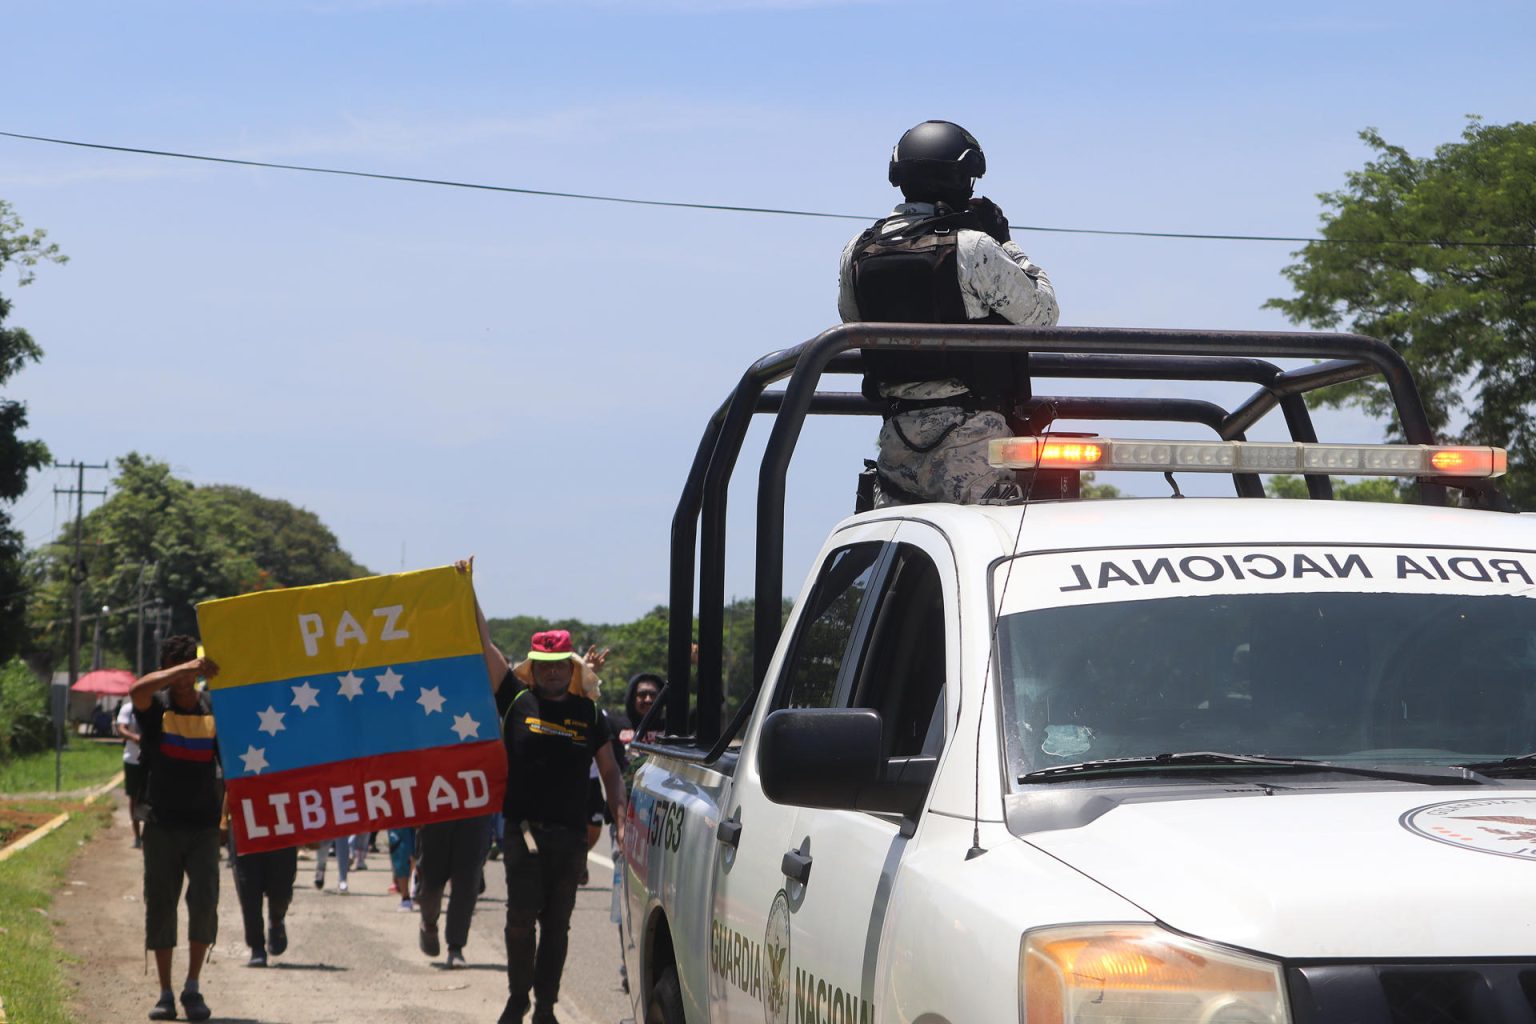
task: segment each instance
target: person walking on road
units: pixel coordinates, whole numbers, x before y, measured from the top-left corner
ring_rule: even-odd
[[[441,953],[438,925],[445,888],[449,890],[446,930],[447,949],[446,968],[465,967],[464,948],[468,939],[472,917],[481,886],[483,868],[489,849],[491,821],[489,815],[432,823],[421,827],[417,846],[420,889],[416,902],[420,909],[419,948],[430,958]]]
[[[555,1009],[567,951],[569,922],[587,857],[587,802],[589,766],[595,756],[610,812],[622,843],[625,795],[621,772],[610,745],[607,722],[590,698],[572,693],[583,667],[566,630],[549,630],[534,634],[526,663],[504,669],[496,694],[508,759],[508,777],[519,782],[507,787],[504,810],[506,816],[507,942],[509,997],[500,1024],[516,1024],[533,1008],[533,1024],[556,1024]],[[532,687],[520,686],[518,668],[532,677]],[[492,645],[487,645],[488,663],[501,655]]]
[[[140,733],[131,698],[123,700],[118,710],[115,722],[115,731],[124,741],[124,788],[129,800],[129,812],[133,837],[133,848],[142,849],[142,830],[141,797],[143,786],[145,767],[141,762],[140,749]]]
[[[477,602],[476,614],[488,678],[497,703],[508,762],[508,784],[504,800],[507,897],[506,941],[509,997],[498,1024],[519,1024],[533,1009],[532,1024],[558,1024],[554,1012],[567,953],[569,924],[587,854],[587,795],[589,765],[596,757],[605,794],[622,843],[626,797],[621,771],[610,747],[607,726],[585,684],[592,671],[574,650],[568,631],[548,630],[534,634],[528,659],[513,667],[491,639],[485,617]],[[471,572],[472,560],[455,563],[461,572]]]
[[[292,898],[297,869],[297,847],[246,854],[235,853],[233,860],[234,879],[242,913],[245,942],[251,951],[247,966],[267,967],[268,955],[279,956],[286,951],[288,943],[285,920]],[[263,902],[266,906],[267,930],[263,933]]]
[[[411,880],[415,871],[417,830],[413,828],[388,829],[388,844],[393,880],[392,890],[400,896],[400,902],[397,909],[401,912],[413,912],[417,909],[412,895]]]
[[[187,976],[179,999],[189,1021],[205,1021],[212,1014],[200,990],[200,972],[208,951],[216,941],[219,882],[219,825],[223,801],[222,780],[219,774],[214,721],[207,696],[197,688],[198,678],[216,676],[219,667],[210,659],[197,656],[197,640],[179,634],[164,641],[160,669],[134,682],[129,695],[140,727],[141,755],[148,756],[145,788],[148,816],[143,831],[145,947],[153,952],[161,993],[148,1018],[165,1021],[176,1017],[176,1002],[171,985],[173,952],[177,942],[177,911],[184,881],[187,889],[189,957]]]
[[[316,866],[313,884],[317,890],[324,889],[327,861],[333,849],[336,856],[338,871],[338,893],[345,894],[349,892],[348,873],[354,859],[352,853],[353,836],[342,836],[322,842],[316,850]]]

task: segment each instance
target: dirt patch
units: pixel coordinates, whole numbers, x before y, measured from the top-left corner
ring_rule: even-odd
[[[17,808],[0,803],[0,848],[23,838],[32,831],[40,827],[66,809],[62,806],[49,810],[34,810]]]

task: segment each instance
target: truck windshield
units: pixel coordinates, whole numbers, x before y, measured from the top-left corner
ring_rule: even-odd
[[[1096,603],[1017,612],[1002,617],[998,633],[1006,730],[1014,776],[1059,764],[1187,751],[1216,751],[1341,762],[1443,764],[1492,761],[1536,751],[1536,600],[1526,597],[1426,593],[1294,593],[1217,595]]]

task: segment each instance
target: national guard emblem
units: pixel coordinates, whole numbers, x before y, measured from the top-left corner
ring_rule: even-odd
[[[1426,838],[1467,849],[1521,859],[1536,860],[1536,798],[1514,797],[1444,802],[1418,808],[1405,813],[1400,820],[1404,827]]]
[[[763,999],[767,1024],[788,1024],[790,1017],[790,915],[786,893],[781,889],[777,894],[768,915],[764,941],[765,967]]]

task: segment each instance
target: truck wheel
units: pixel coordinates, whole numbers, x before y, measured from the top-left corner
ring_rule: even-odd
[[[646,1011],[645,1024],[686,1024],[680,987],[674,966],[668,967],[661,974],[653,987]]]

